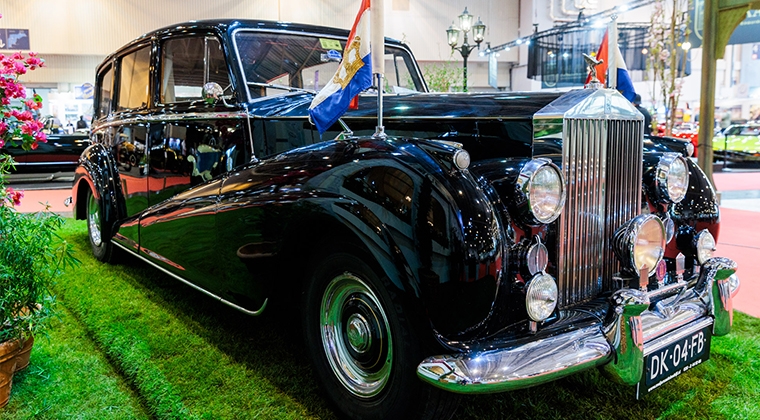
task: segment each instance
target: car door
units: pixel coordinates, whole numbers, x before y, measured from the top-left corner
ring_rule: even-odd
[[[148,124],[145,119],[149,112],[151,87],[150,78],[150,70],[152,63],[152,41],[146,40],[119,54],[113,61],[113,67],[107,65],[99,76],[99,84],[101,88],[98,115],[107,116],[109,123],[100,125],[93,130],[92,137],[109,148],[114,159],[118,175],[119,184],[124,201],[125,218],[121,221],[115,239],[134,248],[139,240],[139,230],[136,222],[140,214],[148,206],[147,195],[146,161],[145,157]]]
[[[217,240],[216,209],[220,184],[219,176],[250,159],[250,150],[245,133],[247,114],[230,95],[223,101],[208,104],[202,97],[202,89],[205,83],[214,82],[223,87],[230,87],[228,66],[220,38],[210,33],[191,34],[184,34],[163,39],[159,44],[159,60],[157,68],[156,108],[151,122],[148,157],[150,164],[148,178],[148,201],[151,207],[142,217],[140,223],[140,246],[146,256],[159,266],[212,293],[221,293],[216,280],[221,274],[221,266],[215,253]]]

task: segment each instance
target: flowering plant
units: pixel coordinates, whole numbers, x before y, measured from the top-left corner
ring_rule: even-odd
[[[652,102],[656,104],[658,100],[658,93],[662,95],[661,99],[666,111],[666,135],[671,135],[676,119],[676,110],[681,96],[688,54],[688,49],[683,44],[690,34],[688,12],[691,0],[655,0],[648,37],[649,50],[648,51],[647,68],[652,70],[653,76]]]
[[[7,186],[6,176],[14,163],[10,156],[0,152],[0,342],[22,338],[40,332],[50,314],[54,299],[50,290],[53,280],[65,266],[76,261],[72,256],[69,245],[54,233],[63,224],[63,219],[58,215],[45,211],[35,214],[22,214],[15,209],[23,197],[23,192]],[[8,144],[21,147],[26,150],[35,149],[39,142],[46,142],[45,134],[41,132],[42,125],[33,115],[42,105],[41,98],[36,94],[30,99],[26,99],[26,91],[18,78],[28,71],[43,66],[44,62],[31,52],[26,57],[19,52],[9,56],[0,54],[0,148]]]

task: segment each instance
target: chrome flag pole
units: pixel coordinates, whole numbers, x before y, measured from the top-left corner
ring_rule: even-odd
[[[370,43],[371,53],[372,72],[376,79],[377,87],[377,101],[378,99],[377,113],[378,123],[373,137],[386,138],[383,123],[383,92],[384,62],[384,0],[371,0],[370,5],[370,23],[371,41]]]
[[[613,89],[617,89],[617,70],[619,65],[616,52],[618,47],[618,37],[617,16],[613,15],[608,25],[608,66],[607,87]]]

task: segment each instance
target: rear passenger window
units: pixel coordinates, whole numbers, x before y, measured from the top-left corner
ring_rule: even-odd
[[[117,111],[146,107],[148,103],[149,87],[150,46],[146,46],[123,57],[120,62],[120,78]]]
[[[107,116],[110,112],[112,99],[113,81],[113,70],[110,64],[105,69],[99,76],[97,85],[99,86],[97,116]]]
[[[216,82],[223,88],[227,88],[230,84],[226,61],[219,39],[212,37],[189,37],[168,40],[162,46],[161,65],[162,71],[160,102],[165,103],[188,102],[202,99],[202,88],[205,83]]]

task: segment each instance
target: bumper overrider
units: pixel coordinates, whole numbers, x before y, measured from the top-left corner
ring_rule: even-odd
[[[634,385],[640,382],[644,371],[644,359],[649,353],[711,325],[713,335],[720,336],[730,333],[733,319],[732,297],[739,291],[739,280],[736,274],[736,263],[728,258],[714,257],[703,263],[697,282],[691,285],[685,282],[676,283],[663,290],[648,292],[632,289],[621,289],[611,294],[609,314],[604,322],[519,345],[480,352],[468,352],[430,357],[422,361],[417,368],[418,377],[433,385],[456,393],[496,393],[534,386],[594,367],[602,367],[607,376],[620,383]]]

